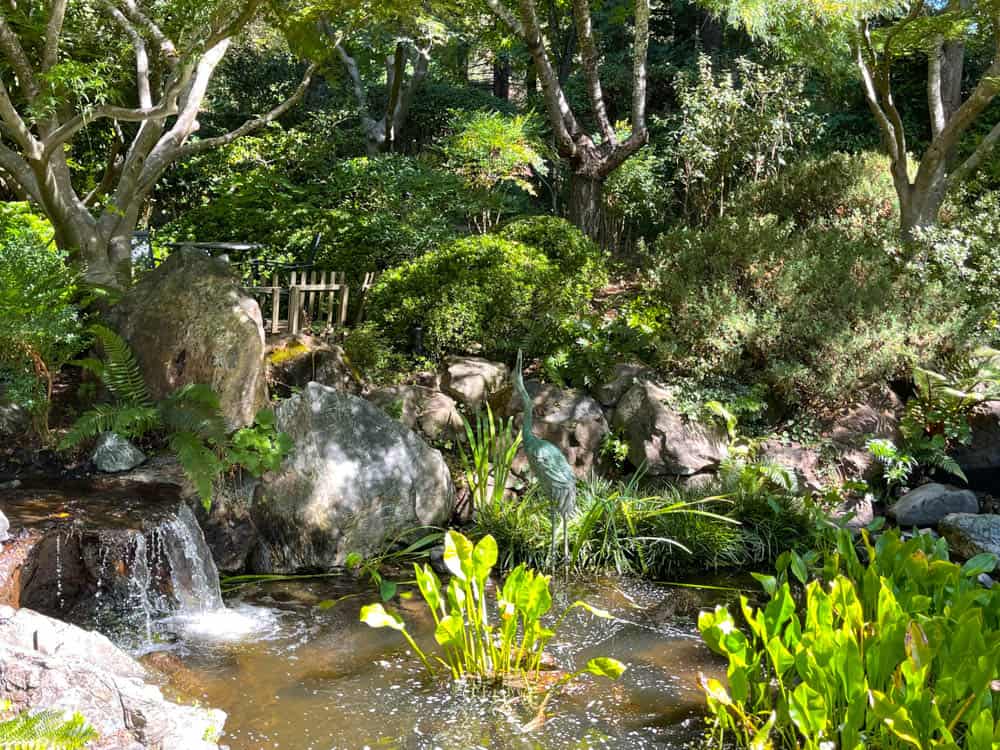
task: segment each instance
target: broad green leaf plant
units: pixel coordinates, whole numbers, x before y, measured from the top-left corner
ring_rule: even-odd
[[[837,531],[836,549],[825,557],[819,577],[807,582],[801,607],[785,574],[758,577],[770,598],[764,607],[754,608],[741,596],[742,627],[725,606],[702,614],[698,626],[708,647],[728,659],[727,684],[702,676],[714,743],[735,742],[737,747],[859,750],[863,748],[987,750],[1000,746],[1000,701],[997,696],[1000,667],[1000,590],[986,590],[977,583],[978,574],[994,570],[997,560],[991,555],[981,555],[961,566],[949,561],[946,542],[921,535],[905,542],[897,530],[884,534],[873,544],[866,531],[862,537],[868,565],[862,563],[848,531]],[[799,580],[807,578],[804,566],[792,571]]]
[[[467,681],[498,688],[517,680],[529,686],[540,685],[543,652],[570,611],[582,609],[597,617],[611,619],[610,613],[580,601],[574,602],[562,612],[551,627],[542,622],[553,606],[548,577],[520,564],[509,574],[497,594],[495,608],[491,606],[486,593],[487,583],[499,555],[493,536],[485,536],[476,545],[458,531],[446,532],[444,562],[452,576],[445,586],[429,564],[414,565],[418,588],[429,608],[435,623],[434,638],[441,651],[430,656],[420,648],[399,616],[385,609],[382,603],[371,604],[361,608],[360,619],[371,627],[386,627],[399,631],[430,674],[435,677],[443,667],[455,681]],[[584,673],[616,679],[626,670],[624,665],[611,658],[594,658],[583,669],[564,674],[549,690],[547,695]]]

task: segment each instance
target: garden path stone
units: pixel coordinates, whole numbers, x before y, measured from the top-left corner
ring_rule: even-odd
[[[961,558],[969,559],[981,553],[990,553],[1000,557],[1000,515],[958,513],[949,515],[942,519],[938,527],[942,535],[947,539],[952,553]]]
[[[914,527],[931,527],[950,514],[976,514],[979,510],[979,501],[973,492],[948,485],[929,483],[916,488],[905,494],[888,510],[888,514],[893,517],[898,525],[905,528]]]
[[[193,383],[209,384],[220,397],[222,411],[231,430],[251,424],[257,411],[265,405],[267,395],[264,359],[265,338],[260,309],[256,301],[242,292],[239,280],[227,261],[193,248],[180,248],[131,288],[112,312],[113,325],[132,347],[147,386],[154,399],[162,399],[180,386]]]
[[[126,439],[112,432],[105,432],[100,435],[90,456],[90,460],[99,471],[106,473],[115,473],[129,471],[144,463],[147,457],[143,452]]]
[[[255,554],[255,566],[279,573],[342,567],[352,551],[367,557],[382,550],[387,542],[415,526],[442,526],[448,519],[454,506],[455,490],[445,459],[413,431],[366,400],[311,382],[298,394],[280,403],[276,410],[278,428],[291,436],[294,445],[281,470],[263,478],[254,498],[253,513],[261,544]]]

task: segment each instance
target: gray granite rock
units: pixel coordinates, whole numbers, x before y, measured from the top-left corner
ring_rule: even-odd
[[[145,462],[147,458],[143,452],[126,439],[113,432],[105,432],[99,436],[90,457],[91,461],[99,471],[107,473],[114,473],[130,471]]]
[[[927,527],[934,526],[946,516],[954,513],[969,514],[979,513],[979,502],[973,492],[948,485],[929,483],[916,488],[905,494],[887,511],[901,527]]]

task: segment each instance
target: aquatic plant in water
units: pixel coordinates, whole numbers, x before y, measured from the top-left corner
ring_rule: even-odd
[[[418,645],[399,616],[386,610],[381,602],[361,608],[360,619],[373,628],[387,627],[399,631],[430,673],[435,676],[442,666],[454,680],[472,680],[484,685],[499,687],[517,682],[532,687],[543,684],[541,669],[544,650],[569,612],[575,609],[583,609],[598,617],[611,619],[608,612],[578,600],[564,610],[550,629],[541,620],[552,609],[550,578],[520,564],[508,575],[498,593],[495,613],[492,617],[485,587],[498,557],[497,545],[492,536],[486,536],[475,545],[458,531],[448,531],[445,536],[444,562],[452,576],[445,586],[429,565],[414,565],[418,587],[432,614],[435,624],[435,639],[442,652],[429,657]],[[615,659],[599,657],[590,660],[583,669],[560,676],[549,690],[546,699],[556,689],[585,673],[617,680],[626,667]]]

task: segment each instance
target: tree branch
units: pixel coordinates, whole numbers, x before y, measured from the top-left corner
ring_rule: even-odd
[[[993,148],[1000,139],[1000,123],[997,123],[977,146],[971,155],[948,176],[948,182],[949,186],[960,183],[972,174],[981,164],[985,157]]]
[[[265,114],[246,122],[238,128],[223,135],[186,144],[178,149],[173,159],[182,158],[230,143],[239,138],[257,130],[280,117],[299,102],[307,91],[318,65],[313,63],[306,71],[296,90],[283,102]]]
[[[0,168],[7,172],[14,181],[38,204],[43,203],[38,183],[27,161],[20,155],[0,143]]]
[[[10,97],[9,92],[4,84],[0,80],[0,119],[28,157],[35,157],[41,152],[41,145],[32,133],[18,112]]]
[[[573,11],[587,90],[593,112],[605,143],[616,144],[616,138],[614,129],[608,118],[604,101],[598,66],[598,54],[593,32],[590,6],[588,0],[573,0]]]
[[[121,27],[129,37],[135,52],[136,61],[137,87],[139,106],[146,109],[152,108],[152,98],[150,82],[150,72],[149,61],[145,41],[136,28],[121,11],[108,0],[105,0],[104,5],[110,15]]]
[[[19,85],[25,93],[27,99],[32,102],[38,94],[38,86],[34,70],[21,45],[18,37],[9,26],[4,15],[0,13],[0,48],[10,64],[18,78]]]
[[[635,14],[633,56],[632,131],[631,137],[640,136],[643,145],[648,139],[648,134],[646,126],[647,80],[647,65],[649,38],[650,5],[649,0],[635,0]]]
[[[41,68],[43,74],[52,68],[58,61],[59,44],[68,0],[52,0],[51,13],[46,29]]]
[[[78,114],[57,128],[44,139],[44,150],[42,156],[43,161],[48,159],[57,147],[69,140],[80,130],[88,124],[98,119],[109,118],[121,121],[134,122],[143,122],[149,120],[164,119],[178,113],[176,105],[165,98],[159,105],[151,108],[143,108],[135,109],[111,105],[103,105],[86,112]]]
[[[122,8],[124,13],[131,22],[144,29],[153,39],[159,48],[161,54],[171,69],[177,65],[179,58],[175,45],[160,29],[155,23],[139,10],[134,0],[122,0]]]

